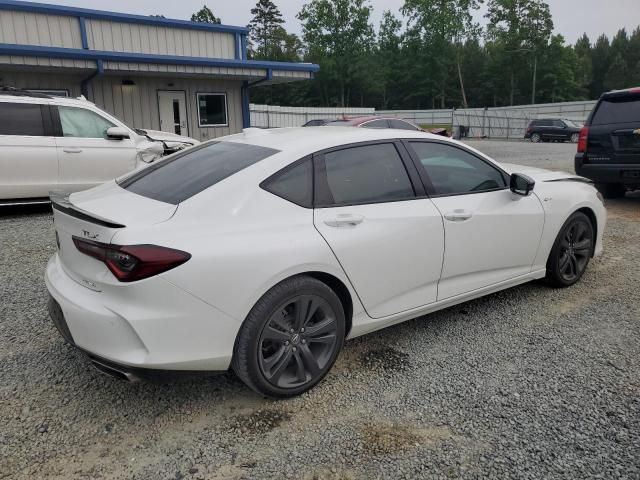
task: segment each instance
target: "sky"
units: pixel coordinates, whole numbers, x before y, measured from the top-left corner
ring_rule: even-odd
[[[612,36],[621,28],[625,26],[629,32],[640,25],[640,0],[548,0],[555,25],[555,33],[561,33],[569,43],[573,43],[586,32],[593,42],[602,33]],[[221,17],[223,23],[233,25],[246,25],[250,19],[250,11],[257,0],[182,0],[178,1],[160,0],[151,1],[147,0],[51,0],[50,3],[144,15],[161,14],[168,18],[187,19],[205,3],[210,7],[216,16]],[[295,16],[305,2],[301,0],[273,0],[280,9],[286,21],[287,31],[300,34],[300,25]],[[370,0],[374,10],[372,21],[377,28],[384,10],[390,10],[399,16],[399,10],[404,0]],[[476,13],[477,21],[484,23],[483,11]]]

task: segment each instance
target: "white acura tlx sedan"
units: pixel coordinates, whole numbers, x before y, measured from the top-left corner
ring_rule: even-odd
[[[211,141],[173,155],[145,169],[89,190],[67,196],[52,194],[57,250],[46,269],[50,316],[66,340],[87,354],[95,366],[105,372],[131,381],[159,371],[223,371],[231,368],[252,389],[266,396],[285,397],[299,394],[315,386],[332,367],[346,338],[351,338],[506,288],[544,277],[551,287],[568,287],[579,281],[592,257],[601,253],[606,214],[601,197],[587,180],[570,174],[498,163],[458,141],[419,132],[326,127],[270,130],[247,129],[244,133]]]

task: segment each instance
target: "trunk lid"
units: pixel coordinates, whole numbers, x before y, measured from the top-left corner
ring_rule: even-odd
[[[66,273],[77,282],[90,289],[100,291],[103,284],[119,283],[104,263],[79,251],[73,241],[73,237],[91,241],[109,244],[116,233],[131,226],[142,227],[166,221],[172,217],[178,206],[154,200],[130,192],[121,188],[113,181],[89,190],[68,195],[63,193],[52,192],[51,197],[54,216],[54,225],[60,261]]]

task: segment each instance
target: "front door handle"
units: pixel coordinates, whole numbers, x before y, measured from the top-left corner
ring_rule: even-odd
[[[81,153],[82,151],[82,149],[78,148],[63,148],[63,152],[68,153]]]
[[[348,214],[339,214],[334,218],[329,220],[325,220],[324,223],[328,226],[336,228],[354,227],[360,224],[364,221],[364,217],[360,215]]]
[[[445,219],[454,222],[462,222],[468,220],[473,216],[471,212],[461,209],[457,209],[452,212],[448,213],[444,215]]]

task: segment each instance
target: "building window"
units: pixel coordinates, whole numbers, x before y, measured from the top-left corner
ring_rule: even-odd
[[[227,109],[227,103],[226,94],[222,93],[197,93],[199,127],[215,127],[228,126]]]

